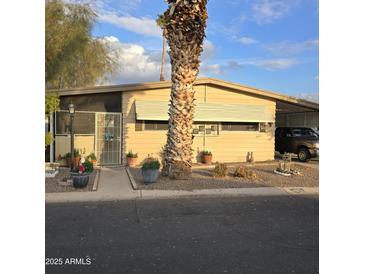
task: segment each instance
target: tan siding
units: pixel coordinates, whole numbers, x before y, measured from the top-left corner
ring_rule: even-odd
[[[74,145],[75,149],[79,149],[81,153],[82,152],[85,152],[85,156],[89,155],[90,153],[94,152],[94,136],[85,136],[75,135]],[[56,159],[58,155],[64,156],[66,153],[70,152],[70,137],[66,136],[56,136],[55,139],[55,151]]]
[[[139,162],[145,158],[150,154],[156,157],[161,149],[166,140],[166,133],[163,131],[135,131],[135,100],[143,100],[168,101],[169,99],[170,90],[166,88],[164,89],[150,90],[146,91],[128,92],[122,92],[122,110],[124,118],[124,124],[123,129],[124,133],[123,160],[125,163],[125,154],[131,150],[135,153],[138,153],[138,160]]]
[[[264,105],[270,110],[275,112],[276,105],[275,100],[263,99],[256,96],[249,95],[242,92],[232,91],[226,88],[219,88],[212,86],[207,85],[207,102],[212,103],[219,103],[236,104],[259,105]]]
[[[56,160],[59,155],[63,156],[68,152],[70,152],[70,138],[66,136],[55,136],[55,150]]]
[[[247,132],[231,132],[221,131],[219,136],[215,137],[206,137],[204,142],[204,137],[195,137],[193,146],[194,152],[194,162],[200,161],[199,152],[205,149],[212,150],[214,160],[224,162],[240,162],[245,161],[246,154],[250,151],[254,151],[254,159],[257,161],[271,160],[274,156],[274,139],[271,133]],[[134,104],[135,100],[154,100],[159,101],[164,100],[169,101],[170,89],[166,89],[130,92],[123,92],[122,106],[125,124],[124,127],[124,154],[130,150],[138,153],[139,162],[150,154],[157,157],[166,141],[166,131],[135,131],[135,108]],[[227,89],[220,89],[210,86],[200,85],[195,87],[197,102],[203,102],[214,103],[225,103],[249,105],[263,105],[275,115],[275,101],[264,99],[241,93],[231,91]]]
[[[274,138],[273,134],[256,132],[237,132],[221,131],[219,137],[210,137],[206,138],[205,146],[207,150],[211,150],[213,154],[214,161],[227,162],[239,162],[246,161],[246,157],[248,152],[253,152],[254,160],[257,161],[261,161],[272,160],[274,156]]]
[[[254,156],[254,161],[261,161],[272,160],[274,157],[274,147],[275,139],[272,133],[248,132],[238,132],[220,131],[220,135],[217,137],[207,137],[205,144],[206,149],[211,150],[213,154],[214,161],[229,162],[245,161],[248,152],[252,151]],[[212,103],[219,103],[251,105],[264,105],[272,114],[275,118],[276,108],[276,101],[265,99],[240,92],[231,91],[225,88],[219,88],[207,85],[207,102]]]

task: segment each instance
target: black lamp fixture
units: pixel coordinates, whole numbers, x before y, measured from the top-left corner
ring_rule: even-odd
[[[71,103],[71,105],[70,103],[68,107],[70,115],[74,115],[75,111],[75,107],[74,104]]]
[[[68,107],[70,116],[70,125],[71,143],[71,172],[73,171],[74,167],[74,134],[73,123],[75,111],[75,107],[74,104],[70,103]]]

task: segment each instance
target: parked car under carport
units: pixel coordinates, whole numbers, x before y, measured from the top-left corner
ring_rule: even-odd
[[[293,153],[298,155],[299,161],[304,162],[308,161],[312,158],[319,156],[319,134],[311,128],[301,127],[277,127],[275,133],[275,150],[282,154],[285,153]]]

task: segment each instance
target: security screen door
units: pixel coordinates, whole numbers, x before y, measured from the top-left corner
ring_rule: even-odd
[[[120,164],[121,160],[121,114],[115,113],[96,113],[96,125],[95,146],[96,156],[100,165],[109,165]]]

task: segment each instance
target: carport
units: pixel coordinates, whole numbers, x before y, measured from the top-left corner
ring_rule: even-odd
[[[319,130],[319,104],[317,103],[291,97],[286,100],[277,100],[276,105],[276,127],[290,126],[291,127],[308,127],[313,128]]]

